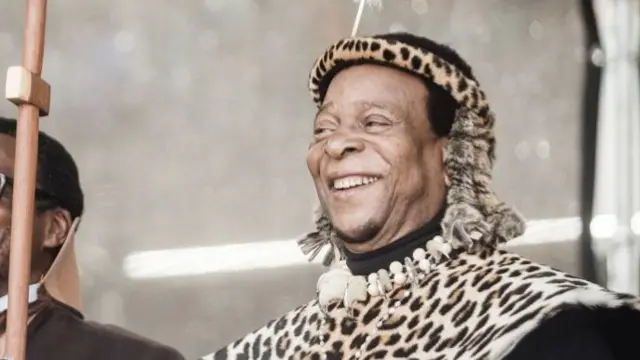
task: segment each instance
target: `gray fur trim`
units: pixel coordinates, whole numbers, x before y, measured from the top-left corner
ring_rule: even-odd
[[[445,167],[451,183],[447,197],[448,208],[442,223],[443,234],[446,241],[450,242],[455,249],[461,242],[453,233],[453,225],[459,221],[467,234],[476,231],[483,235],[474,246],[494,248],[524,233],[525,229],[525,219],[515,211],[499,200],[490,187],[492,178],[491,174],[494,158],[495,141],[492,126],[494,122],[492,113],[484,120],[477,113],[466,108],[462,108],[456,114],[445,153]]]
[[[336,233],[327,215],[320,206],[316,211],[316,215],[315,222],[316,230],[305,235],[302,239],[297,241],[304,255],[307,255],[310,261],[314,260],[321,253],[324,248],[328,247],[326,254],[324,256],[322,263],[324,266],[329,267],[336,262],[344,259],[343,246]]]

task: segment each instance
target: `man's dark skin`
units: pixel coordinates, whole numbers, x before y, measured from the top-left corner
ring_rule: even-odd
[[[428,96],[427,90],[422,81],[416,77],[394,69],[373,65],[359,65],[339,72],[329,86],[323,106],[319,109],[314,124],[314,140],[308,151],[307,164],[315,184],[320,201],[328,213],[333,225],[340,234],[346,248],[355,253],[370,252],[388,244],[426,223],[443,207],[446,194],[443,154],[447,139],[436,135],[432,130],[425,106]],[[379,179],[373,183],[347,192],[334,190],[332,181],[350,175],[373,176]]]
[[[36,283],[46,272],[50,267],[54,259],[55,249],[62,245],[71,227],[72,221],[69,211],[61,208],[55,208],[36,215],[34,219],[30,283]],[[11,214],[11,196],[4,194],[0,199],[0,296],[6,295],[7,291],[9,271],[9,261]],[[15,165],[15,149],[16,141],[14,137],[4,134],[0,134],[0,173],[13,177]]]
[[[169,347],[112,325],[105,325],[85,320],[82,314],[62,297],[58,298],[48,293],[47,282],[40,286],[38,306],[30,306],[30,313],[27,335],[26,360],[40,360],[44,357],[49,360],[184,360],[181,354]],[[79,184],[76,167],[70,154],[55,140],[41,133],[39,138],[38,171],[38,182],[36,186],[30,284],[38,284],[51,267],[61,247],[74,230],[73,221],[81,215],[83,207],[83,197]],[[11,126],[16,124],[10,119],[0,118],[1,129],[10,133],[0,133],[0,172],[6,181],[0,199],[0,296],[6,295],[9,271],[9,261],[12,203],[12,182],[14,170],[16,141]],[[50,167],[44,176],[56,177],[57,190],[65,193],[53,195],[40,182],[43,163]],[[52,165],[58,170],[71,165],[73,172],[50,171]],[[61,188],[60,183],[74,185]],[[0,343],[0,351],[4,346],[4,338]],[[42,146],[44,139],[49,139],[46,146]]]

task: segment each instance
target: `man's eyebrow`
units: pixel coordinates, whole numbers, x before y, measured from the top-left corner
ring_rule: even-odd
[[[361,105],[365,110],[374,109],[381,110],[384,112],[393,116],[401,116],[404,114],[402,109],[393,104],[388,103],[384,102],[368,101],[364,101]]]
[[[382,103],[376,102],[366,101],[362,103],[362,106],[366,108],[374,108],[388,111],[392,111],[393,110],[392,107],[389,106]]]
[[[384,103],[372,101],[358,101],[357,105],[365,110],[373,108],[373,109],[377,109],[385,111],[392,114],[396,113],[397,109],[393,106]],[[329,102],[323,103],[318,109],[316,113],[316,118],[322,113],[335,106],[335,102],[330,101]]]
[[[334,106],[334,103],[330,101],[330,102],[323,103],[318,109],[316,113],[316,116],[325,111],[329,108]]]

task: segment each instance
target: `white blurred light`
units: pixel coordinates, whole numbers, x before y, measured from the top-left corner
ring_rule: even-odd
[[[529,32],[532,38],[539,40],[543,37],[544,32],[544,28],[542,24],[539,21],[535,21],[531,23],[529,28]]]
[[[632,232],[636,235],[640,235],[640,212],[638,212],[633,215],[630,222],[630,227]]]
[[[213,273],[246,271],[260,269],[266,269],[308,264],[308,260],[300,251],[296,240],[268,241],[214,246],[146,251],[136,252],[128,255],[123,262],[123,269],[127,277],[135,279],[143,279],[201,275]],[[526,234],[512,241],[508,246],[536,245],[579,240],[581,232],[581,220],[577,217],[535,220],[528,222]],[[596,215],[590,223],[590,231],[596,242],[605,241],[614,236],[617,229],[617,221],[615,215]],[[634,233],[640,234],[640,213],[636,213],[632,218],[631,227]],[[318,256],[314,262],[318,264],[323,256]]]
[[[135,37],[130,33],[126,31],[120,31],[114,38],[114,45],[117,50],[121,52],[128,52],[132,51],[135,47],[136,43],[135,42]]]
[[[605,60],[605,56],[604,52],[600,47],[591,49],[591,60],[593,64],[600,67],[604,66]]]
[[[550,145],[548,141],[544,140],[542,140],[537,144],[536,148],[536,152],[537,156],[541,159],[548,159],[550,154]]]
[[[269,241],[228,245],[148,251],[133,253],[124,258],[123,269],[126,275],[131,278],[159,278],[177,276],[184,276],[223,272],[232,272],[306,264],[308,260],[300,251],[295,240],[286,240],[282,241]]]
[[[612,237],[615,233],[617,229],[617,218],[613,215],[599,215],[594,217],[590,223],[590,227],[591,235],[595,238],[607,238]]]

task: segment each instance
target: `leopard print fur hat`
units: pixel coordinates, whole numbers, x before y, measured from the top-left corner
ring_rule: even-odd
[[[466,76],[457,68],[428,50],[424,43],[436,44],[428,39],[409,34],[394,33],[369,37],[354,37],[341,40],[330,46],[315,63],[310,73],[309,86],[313,99],[317,106],[321,105],[330,82],[339,71],[358,64],[374,64],[388,66],[408,72],[446,91],[459,105],[448,136],[449,141],[445,150],[444,163],[450,182],[447,196],[447,208],[442,224],[443,237],[455,250],[466,246],[478,250],[496,247],[525,232],[525,222],[521,215],[498,199],[491,187],[492,170],[495,159],[495,138],[493,129],[495,120],[484,93],[475,78]],[[308,234],[298,242],[304,254],[313,259],[329,244],[330,249],[324,256],[323,265],[328,266],[343,258],[343,248],[325,211],[319,209],[316,220],[316,230]]]

